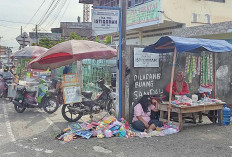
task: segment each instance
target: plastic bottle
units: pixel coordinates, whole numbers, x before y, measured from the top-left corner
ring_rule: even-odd
[[[224,106],[222,110],[223,114],[223,119],[222,124],[225,125],[229,125],[230,123],[231,113],[231,109],[225,106],[227,105],[225,103]],[[220,119],[218,119],[219,124],[220,123]],[[218,115],[220,116],[220,112],[218,112],[219,114]]]

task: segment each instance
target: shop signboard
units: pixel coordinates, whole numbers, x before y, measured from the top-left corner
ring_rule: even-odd
[[[134,48],[134,67],[159,67],[159,54],[151,53],[143,53],[143,49],[145,48]]]
[[[93,9],[92,12],[92,26],[93,34],[94,36],[99,35],[114,33],[119,31],[119,10],[115,10],[97,9]]]
[[[66,83],[64,82],[62,86],[63,86],[63,94],[64,104],[71,104],[75,103],[82,102],[82,98],[81,91],[80,83],[77,81],[75,82],[70,82]]]
[[[71,74],[65,74],[64,77],[64,82],[73,82],[77,81],[77,74],[73,73]]]
[[[143,27],[157,24],[161,23],[161,0],[154,0],[149,2],[133,7],[127,9],[127,30]]]

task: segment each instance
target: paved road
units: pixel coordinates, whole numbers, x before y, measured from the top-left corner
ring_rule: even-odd
[[[36,109],[27,109],[23,114],[16,113],[14,110],[13,104],[4,100],[0,100],[0,153],[0,157],[44,157],[48,156],[55,157],[61,156],[68,157],[76,156],[80,157],[95,156],[125,157],[158,156],[160,157],[165,156],[171,157],[188,156],[228,156],[228,157],[232,156],[232,126],[220,126],[211,124],[207,124],[207,119],[204,120],[205,124],[203,125],[189,125],[180,133],[163,137],[141,138],[132,138],[128,139],[124,138],[117,138],[101,139],[93,138],[89,140],[83,139],[78,139],[68,143],[64,144],[59,141],[54,139],[57,134],[66,127],[69,123],[64,120],[61,115],[60,108],[55,114],[49,115],[44,112],[44,111]]]

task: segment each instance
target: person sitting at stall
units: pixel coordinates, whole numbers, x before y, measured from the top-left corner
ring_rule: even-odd
[[[153,100],[153,104],[150,97],[151,96],[145,95],[138,101],[138,103],[134,108],[134,116],[132,121],[132,125],[134,129],[139,130],[137,131],[151,132],[151,131],[156,129],[156,127],[161,127],[161,123],[157,120],[155,119],[151,119],[151,112],[152,110],[156,112],[157,112],[157,108],[158,102],[155,100]],[[155,102],[156,106],[153,105]]]
[[[173,98],[176,95],[184,95],[189,96],[189,93],[191,92],[189,92],[187,83],[184,80],[184,73],[182,71],[178,71],[176,74],[176,79],[177,80],[173,81],[172,92]],[[166,90],[169,94],[170,92],[170,82],[166,87]]]

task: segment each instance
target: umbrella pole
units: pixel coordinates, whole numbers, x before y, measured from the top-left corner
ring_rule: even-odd
[[[20,79],[22,79],[22,59],[20,59],[20,73],[19,76],[20,74]]]
[[[214,95],[215,100],[216,98],[216,56],[215,55],[217,54],[213,53],[213,78],[214,86],[213,84]]]
[[[169,99],[168,114],[168,123],[170,121],[170,117],[171,107],[172,103],[171,105],[172,93],[172,89],[174,76],[175,66],[176,59],[177,53],[176,47],[175,46],[174,53],[173,62],[171,76],[170,90],[169,95]]]

